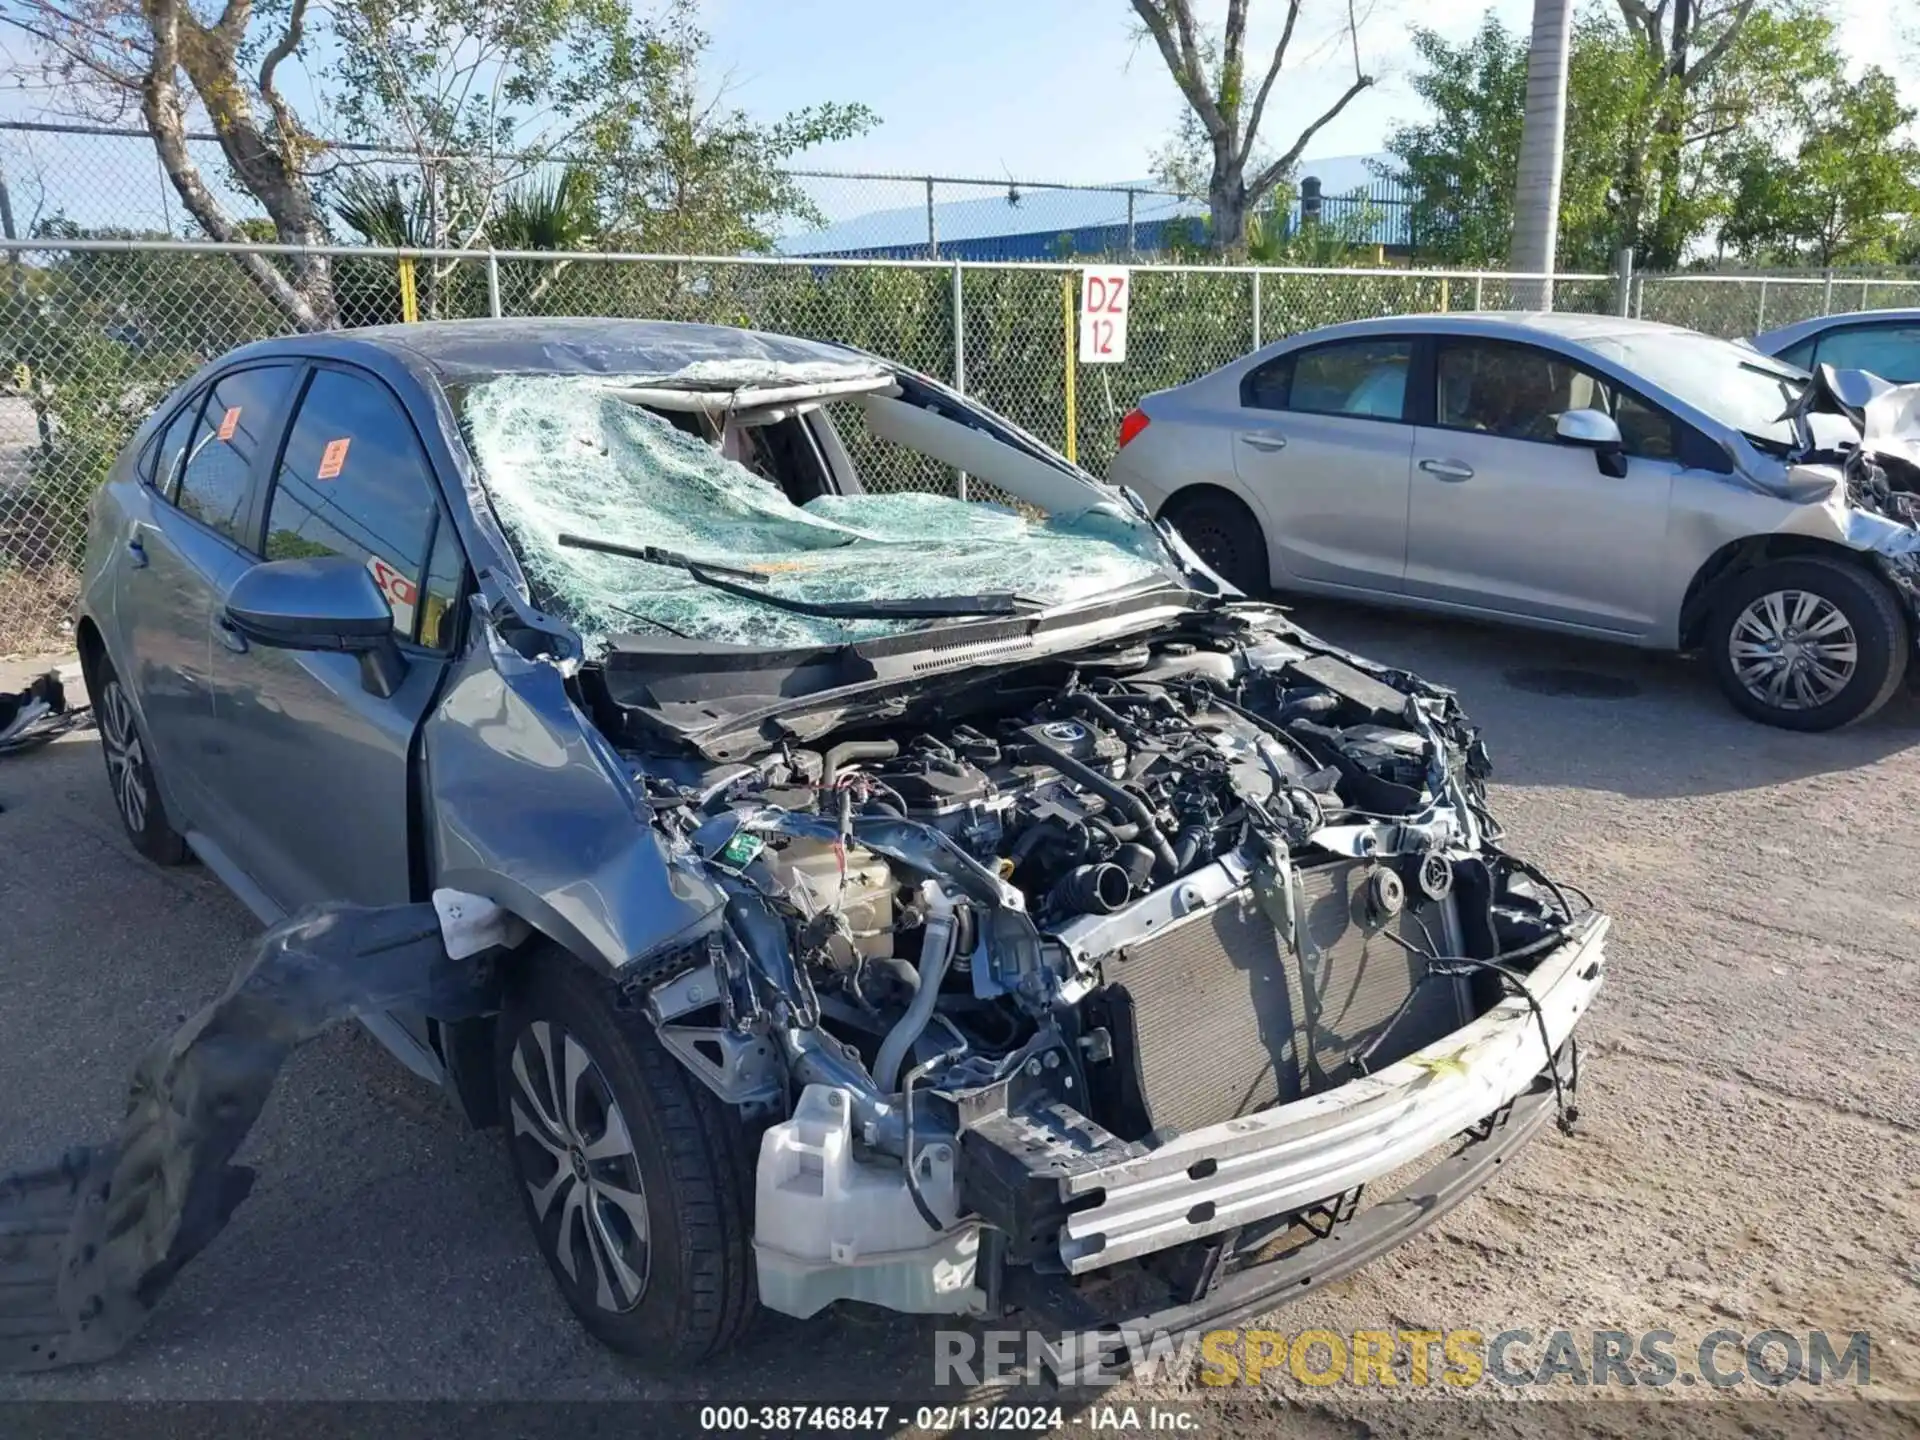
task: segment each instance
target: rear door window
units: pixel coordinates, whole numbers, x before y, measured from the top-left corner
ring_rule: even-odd
[[[231,372],[213,381],[190,432],[177,487],[169,497],[180,510],[239,543],[246,543],[243,528],[247,517],[251,474],[262,449],[277,439],[294,370],[288,365],[269,365]]]
[[[1246,407],[1314,414],[1397,420],[1402,419],[1412,348],[1409,340],[1368,339],[1330,343],[1278,358],[1249,373],[1242,385],[1242,401]]]
[[[275,478],[267,518],[265,553],[268,560],[315,556],[346,556],[364,565],[388,598],[397,638],[412,640],[419,632],[423,610],[432,614],[427,643],[437,643],[450,599],[444,592],[432,606],[421,605],[421,590],[439,512],[432,475],[412,425],[390,393],[372,379],[342,370],[316,369],[302,399]],[[439,589],[446,590],[446,568],[459,566],[451,555],[440,563]]]

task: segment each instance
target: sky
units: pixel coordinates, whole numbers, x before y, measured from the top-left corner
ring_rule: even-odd
[[[1137,23],[1126,0],[949,0],[945,3],[886,4],[876,0],[705,0],[704,23],[713,36],[712,69],[728,76],[734,104],[765,118],[821,100],[861,101],[884,122],[866,135],[808,153],[806,164],[827,168],[1101,182],[1144,177],[1177,121],[1180,101],[1151,39],[1136,39]],[[1379,80],[1315,137],[1307,158],[1375,152],[1396,124],[1419,116],[1422,106],[1407,82],[1414,65],[1409,27],[1421,23],[1457,39],[1473,32],[1489,7],[1515,30],[1531,27],[1532,0],[1375,0],[1370,15],[1362,0],[1361,61]],[[1342,92],[1352,75],[1351,55],[1327,25],[1346,10],[1337,0],[1306,0],[1291,60],[1270,100],[1262,135],[1278,149]],[[1920,105],[1920,45],[1900,45],[1893,15],[1914,0],[1835,0],[1852,58],[1893,67],[1903,52],[1907,102]],[[1281,0],[1253,0],[1247,55],[1269,54],[1286,8]],[[1224,13],[1224,0],[1202,0],[1202,15]]]
[[[881,120],[869,133],[808,152],[794,162],[804,168],[1104,184],[1147,180],[1184,103],[1125,0],[702,0],[702,22],[712,35],[707,77],[732,103],[764,121],[823,100],[865,103]],[[147,142],[0,133],[0,157],[24,223],[57,209],[82,224],[172,229],[182,218]],[[1361,63],[1378,81],[1321,131],[1306,150],[1300,174],[1313,174],[1312,160],[1378,153],[1392,128],[1422,115],[1422,103],[1412,91],[1411,25],[1427,24],[1456,40],[1470,35],[1490,7],[1514,30],[1530,27],[1532,0],[1359,0]],[[1283,148],[1348,85],[1353,63],[1343,34],[1344,0],[1305,0],[1290,60],[1269,101],[1262,135],[1270,152]],[[1920,0],[1830,0],[1855,65],[1877,62],[1900,75],[1908,104],[1920,103]],[[919,185],[811,181],[805,186],[827,219],[836,220],[922,204]],[[3,68],[20,48],[9,35],[0,38],[0,119],[44,119],[51,97],[30,67]],[[1284,15],[1285,0],[1252,0],[1248,55],[1256,64],[1269,53]],[[215,151],[199,146],[211,182],[228,194]],[[1203,20],[1220,20],[1226,0],[1199,0]],[[295,92],[312,80],[293,69],[285,74]],[[948,189],[941,199],[977,198],[980,192]],[[1917,18],[1896,23],[1896,10]]]

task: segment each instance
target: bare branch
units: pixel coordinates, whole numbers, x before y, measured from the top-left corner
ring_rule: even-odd
[[[1192,41],[1192,21],[1187,0],[1166,0],[1182,29],[1186,44],[1176,42],[1166,14],[1155,0],[1132,0],[1134,8],[1156,43],[1173,79],[1193,108],[1217,150],[1224,144],[1230,146],[1234,138],[1225,134],[1227,128],[1208,86],[1204,69],[1199,60],[1197,43]],[[1190,54],[1192,61],[1190,68],[1187,59]]]
[[[300,131],[300,127],[276,87],[275,76],[279,66],[298,49],[304,38],[304,22],[309,0],[293,0],[286,29],[280,38],[269,50],[263,59],[258,76],[258,87],[272,111],[283,146],[289,144]]]
[[[1292,170],[1309,142],[1327,124],[1337,117],[1355,97],[1374,84],[1374,76],[1358,75],[1341,97],[1302,131],[1287,151],[1268,166],[1246,186],[1247,205],[1252,207]]]
[[[1694,65],[1686,69],[1684,78],[1690,82],[1705,79],[1720,62],[1746,22],[1755,5],[1755,0],[1740,0],[1726,22],[1726,27],[1711,46]]]
[[[1281,36],[1276,45],[1267,70],[1254,100],[1246,125],[1244,150],[1250,152],[1261,123],[1270,92],[1281,70],[1290,46],[1303,0],[1289,0],[1289,8]]]

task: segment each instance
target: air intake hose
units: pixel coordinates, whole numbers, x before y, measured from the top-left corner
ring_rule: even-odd
[[[1056,747],[1036,740],[1024,748],[1025,757],[1046,764],[1101,796],[1132,819],[1139,828],[1139,840],[1151,850],[1155,858],[1155,874],[1161,880],[1171,880],[1179,873],[1180,867],[1173,850],[1145,802],[1103,774]]]

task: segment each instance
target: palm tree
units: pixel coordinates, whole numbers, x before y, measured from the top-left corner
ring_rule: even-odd
[[[1509,270],[1551,277],[1555,265],[1564,144],[1568,68],[1573,10],[1572,0],[1534,0],[1534,17],[1528,64],[1525,113],[1517,171]],[[1529,282],[1513,282],[1513,303],[1523,308],[1552,309],[1552,278]]]

